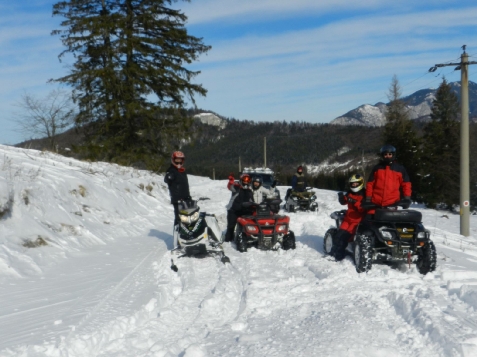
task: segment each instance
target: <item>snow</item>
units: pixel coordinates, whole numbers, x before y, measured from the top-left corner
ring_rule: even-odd
[[[219,129],[223,129],[227,126],[227,122],[216,115],[211,113],[201,113],[194,115],[195,116],[193,117],[199,120],[204,124],[215,126],[219,127]]]
[[[291,213],[291,226],[297,237],[297,249],[292,251],[259,251],[255,249],[239,254],[229,242],[224,248],[232,263],[225,265],[213,257],[201,259],[183,258],[176,261],[180,271],[176,273],[169,269],[173,210],[161,175],[105,163],[80,162],[51,153],[0,146],[0,200],[9,209],[0,219],[0,357],[80,357],[265,356],[477,356],[477,216],[471,216],[471,237],[459,236],[459,216],[418,207],[437,247],[438,266],[435,272],[423,276],[405,264],[375,265],[368,274],[357,274],[350,256],[339,264],[322,255],[323,234],[334,223],[328,214],[342,207],[337,203],[336,192],[316,189],[320,210],[315,213]],[[203,210],[216,214],[222,229],[226,223],[225,206],[230,196],[225,182],[190,176],[192,197],[209,197],[200,204]],[[280,187],[283,196],[288,187]]]

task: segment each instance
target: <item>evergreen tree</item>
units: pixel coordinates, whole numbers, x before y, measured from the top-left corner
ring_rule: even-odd
[[[410,177],[412,185],[413,198],[419,201],[420,181],[421,183],[420,170],[420,149],[421,141],[417,134],[409,117],[406,105],[401,98],[401,90],[397,77],[394,75],[389,89],[388,96],[389,102],[386,113],[386,122],[383,133],[383,139],[386,144],[394,145],[397,151],[397,161],[404,165]]]
[[[440,204],[444,204],[448,209],[452,209],[452,205],[459,203],[459,131],[458,114],[460,109],[458,99],[451,87],[444,78],[436,93],[436,97],[434,101],[431,116],[431,121],[425,126],[423,167],[424,171],[423,191],[424,195],[424,202],[434,207]]]
[[[202,86],[190,82],[201,72],[188,70],[185,66],[198,58],[200,54],[205,53],[211,48],[203,44],[202,39],[190,36],[184,26],[187,18],[181,11],[169,7],[174,0],[72,0],[55,3],[52,14],[62,16],[66,19],[61,23],[63,30],[54,30],[53,35],[59,35],[67,49],[60,54],[60,58],[71,53],[75,60],[69,74],[56,80],[71,85],[74,89],[74,97],[79,106],[79,113],[76,124],[85,128],[88,134],[88,143],[84,148],[91,158],[109,160],[124,164],[143,163],[150,167],[159,166],[158,153],[167,154],[172,139],[182,137],[189,124],[183,105],[188,101],[194,102],[194,94],[205,95],[206,91]]]

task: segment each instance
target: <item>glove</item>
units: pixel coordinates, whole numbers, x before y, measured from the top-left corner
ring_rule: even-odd
[[[175,175],[171,172],[170,172],[166,174],[166,177],[169,182],[174,181],[175,179]]]
[[[235,179],[234,180],[234,175],[231,173],[228,178],[229,179],[229,183],[232,184],[234,183]]]
[[[412,202],[411,198],[408,196],[407,196],[403,198],[400,203],[401,203],[402,208],[404,209],[408,209]]]
[[[371,197],[366,197],[364,201],[361,205],[362,208],[365,209],[371,209],[376,207],[371,201]]]
[[[343,205],[346,204],[346,200],[345,196],[343,192],[339,192],[338,195],[339,203]]]
[[[271,185],[272,188],[275,188],[277,184],[277,180],[274,180]]]

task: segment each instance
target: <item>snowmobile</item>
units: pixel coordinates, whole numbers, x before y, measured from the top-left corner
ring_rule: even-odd
[[[229,263],[230,259],[225,255],[222,245],[223,241],[221,232],[215,215],[204,212],[200,212],[200,208],[195,200],[181,200],[178,204],[180,223],[174,227],[174,231],[173,235],[174,241],[174,248],[171,253],[179,258],[184,257],[214,255],[219,255],[222,263]],[[171,269],[177,272],[178,268],[175,264],[173,258],[171,258]]]
[[[407,203],[399,202],[393,206],[384,208],[378,207],[365,207],[369,209],[377,208],[374,215],[371,219],[366,218],[359,224],[356,234],[348,243],[347,250],[354,258],[357,273],[367,272],[371,269],[373,262],[407,261],[408,264],[415,263],[419,272],[424,275],[436,269],[437,257],[435,245],[430,238],[430,232],[422,225],[422,215],[420,211],[405,209],[398,211],[397,207],[407,207]],[[346,210],[342,210],[331,213],[330,217],[336,221],[336,228],[330,228],[325,234],[323,241],[323,249],[326,255],[330,253],[334,243],[333,238],[344,218]]]
[[[313,188],[307,186],[306,191],[302,192],[294,191],[292,190],[285,203],[285,208],[288,212],[305,211],[316,211],[318,208],[318,203],[314,201],[316,201],[316,196],[314,191],[309,191]]]
[[[280,205],[281,199],[268,199],[259,204],[257,203],[247,202],[243,204],[243,208],[249,208],[253,210],[253,214],[244,216],[238,218],[234,238],[237,249],[241,252],[246,252],[248,248],[253,246],[259,249],[266,250],[276,250],[281,247],[283,250],[296,249],[295,236],[293,231],[289,230],[289,224],[290,218],[287,216],[275,214],[272,210],[273,205]]]

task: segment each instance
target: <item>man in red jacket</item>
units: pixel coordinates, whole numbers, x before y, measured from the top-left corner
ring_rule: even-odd
[[[380,149],[381,162],[374,167],[369,177],[366,187],[366,197],[365,202],[374,204],[381,207],[389,206],[401,200],[401,195],[410,205],[411,201],[411,184],[408,173],[403,166],[395,162],[396,156],[396,149],[391,145],[385,145]]]
[[[348,209],[342,223],[333,238],[333,246],[330,255],[334,256],[337,261],[343,260],[345,257],[345,252],[349,241],[355,234],[358,226],[366,213],[366,211],[360,206],[364,196],[364,179],[362,175],[354,174],[349,178],[349,191],[345,194],[339,191],[338,195],[340,204],[344,205],[348,204]]]

